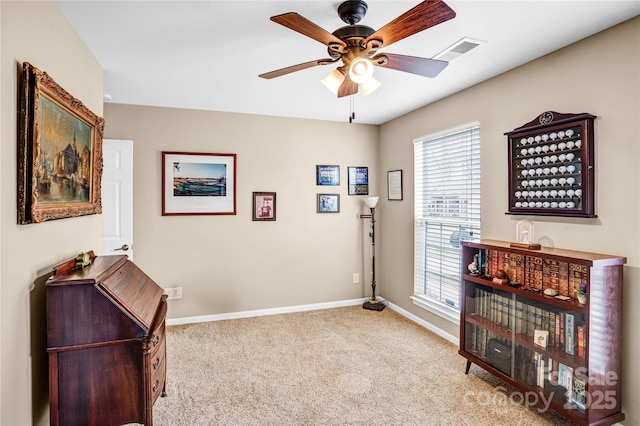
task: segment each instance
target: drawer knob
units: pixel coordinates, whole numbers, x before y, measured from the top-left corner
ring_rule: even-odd
[[[160,362],[159,356],[153,363],[152,366],[154,370],[159,366]]]
[[[160,383],[159,384],[159,380],[156,380],[155,386],[154,384],[152,391],[153,389],[153,392],[156,392],[158,388]]]

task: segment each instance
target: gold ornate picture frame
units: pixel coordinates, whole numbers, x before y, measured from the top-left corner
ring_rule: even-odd
[[[102,146],[104,120],[92,112],[79,100],[72,96],[60,86],[45,72],[24,61],[22,68],[22,76],[19,89],[20,104],[18,144],[18,197],[17,220],[18,224],[36,223],[50,220],[102,213],[101,192],[101,182],[103,165]]]

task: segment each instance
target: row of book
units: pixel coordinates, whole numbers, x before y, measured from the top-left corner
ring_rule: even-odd
[[[516,333],[530,338],[537,344],[544,347],[550,347],[564,351],[570,355],[577,355],[581,358],[585,358],[585,319],[584,314],[566,310],[518,296],[514,294],[491,288],[478,286],[475,290],[475,298],[474,313],[479,316],[491,322],[508,329],[512,329]],[[546,332],[536,334],[536,330]]]
[[[552,395],[555,399],[572,403],[581,411],[585,411],[586,397],[586,376],[577,373],[581,370],[574,370],[574,368],[544,354],[524,348],[520,348],[520,360],[519,365],[524,366],[527,370],[523,372],[522,368],[517,372],[529,385],[539,387],[544,389],[546,394]],[[535,371],[535,377],[530,373]]]
[[[478,266],[481,275],[488,277],[495,277],[496,271],[501,270],[506,272],[510,282],[515,282],[526,288],[541,290],[552,288],[557,291],[559,296],[574,297],[575,290],[579,289],[581,283],[588,284],[589,272],[588,266],[580,264],[529,255],[490,249],[478,249]]]
[[[483,359],[489,364],[516,380],[534,387],[542,388],[546,394],[561,402],[569,402],[575,404],[577,408],[584,410],[586,399],[586,376],[579,374],[580,370],[567,365],[547,355],[518,344],[513,351],[509,339],[501,337],[478,326],[469,324],[472,328],[471,333],[475,335],[483,335],[487,339],[486,344],[473,351],[479,358]]]

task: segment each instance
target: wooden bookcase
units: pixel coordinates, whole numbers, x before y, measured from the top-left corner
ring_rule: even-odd
[[[462,291],[459,354],[467,359],[466,374],[473,363],[502,379],[524,395],[535,395],[549,402],[549,408],[578,425],[611,425],[624,419],[621,409],[622,301],[622,274],[626,258],[622,257],[543,247],[540,251],[512,247],[508,242],[492,240],[462,243]],[[576,301],[576,290],[582,285],[587,294],[586,304]],[[508,283],[502,284],[494,278],[497,270],[506,271]],[[481,273],[471,275],[466,267],[476,259]],[[552,288],[558,297],[545,295],[544,290]],[[547,346],[535,344],[545,340]]]

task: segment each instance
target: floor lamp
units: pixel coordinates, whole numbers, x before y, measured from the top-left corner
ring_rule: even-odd
[[[360,215],[360,218],[366,218],[370,219],[371,229],[369,234],[371,238],[371,254],[372,276],[372,280],[371,284],[372,290],[372,296],[363,304],[363,308],[369,310],[382,311],[385,307],[385,305],[376,299],[375,292],[376,287],[375,268],[375,208],[379,197],[368,197],[363,200],[364,202],[370,210],[370,214],[366,215],[367,214]]]

